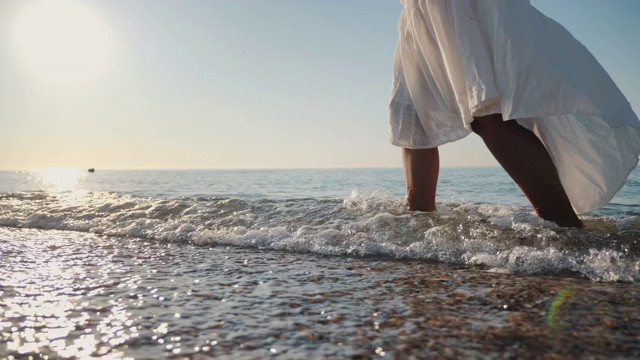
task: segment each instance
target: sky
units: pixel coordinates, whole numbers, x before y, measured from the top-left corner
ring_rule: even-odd
[[[394,0],[4,0],[0,2],[0,169],[11,170],[60,167],[114,169],[163,169],[401,167],[400,150],[388,144],[388,105],[393,57],[397,39],[397,21],[403,6]],[[597,57],[639,114],[640,107],[640,0],[532,0],[534,6],[563,25]],[[498,166],[477,136],[473,134],[463,140],[440,147],[441,166]]]

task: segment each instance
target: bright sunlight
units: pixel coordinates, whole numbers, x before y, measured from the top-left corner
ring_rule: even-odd
[[[37,181],[41,183],[44,188],[48,191],[57,192],[65,192],[77,190],[80,181],[86,176],[86,172],[76,169],[54,168],[46,169],[32,170],[31,172]]]
[[[48,81],[56,85],[77,85],[87,83],[99,77],[110,62],[114,43],[111,30],[104,21],[94,10],[84,3],[72,0],[36,0],[24,3],[23,9],[17,14],[10,29],[16,54],[27,71],[39,79]]]

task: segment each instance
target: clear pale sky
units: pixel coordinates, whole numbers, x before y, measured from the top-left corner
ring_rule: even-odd
[[[286,168],[309,167],[400,167],[400,150],[388,144],[388,104],[392,63],[397,37],[396,23],[402,6],[395,0],[87,0],[1,0],[0,5],[0,170],[50,167],[111,168]],[[625,94],[638,114],[640,108],[640,0],[531,0],[534,6],[566,27],[593,52]],[[497,164],[474,134],[464,140],[441,147],[441,166],[493,166]]]

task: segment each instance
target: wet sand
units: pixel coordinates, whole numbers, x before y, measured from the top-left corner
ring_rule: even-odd
[[[83,233],[0,228],[0,353],[2,358],[28,358],[29,354],[52,358],[211,358],[357,358],[545,358],[640,358],[640,287],[629,283],[595,283],[569,274],[549,276],[521,276],[493,273],[481,268],[458,267],[414,261],[336,257],[234,248],[213,248],[106,237]]]

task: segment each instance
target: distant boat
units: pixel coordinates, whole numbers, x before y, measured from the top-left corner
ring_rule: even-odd
[[[88,171],[90,173],[94,173],[95,171],[95,169],[93,168],[89,168]]]

